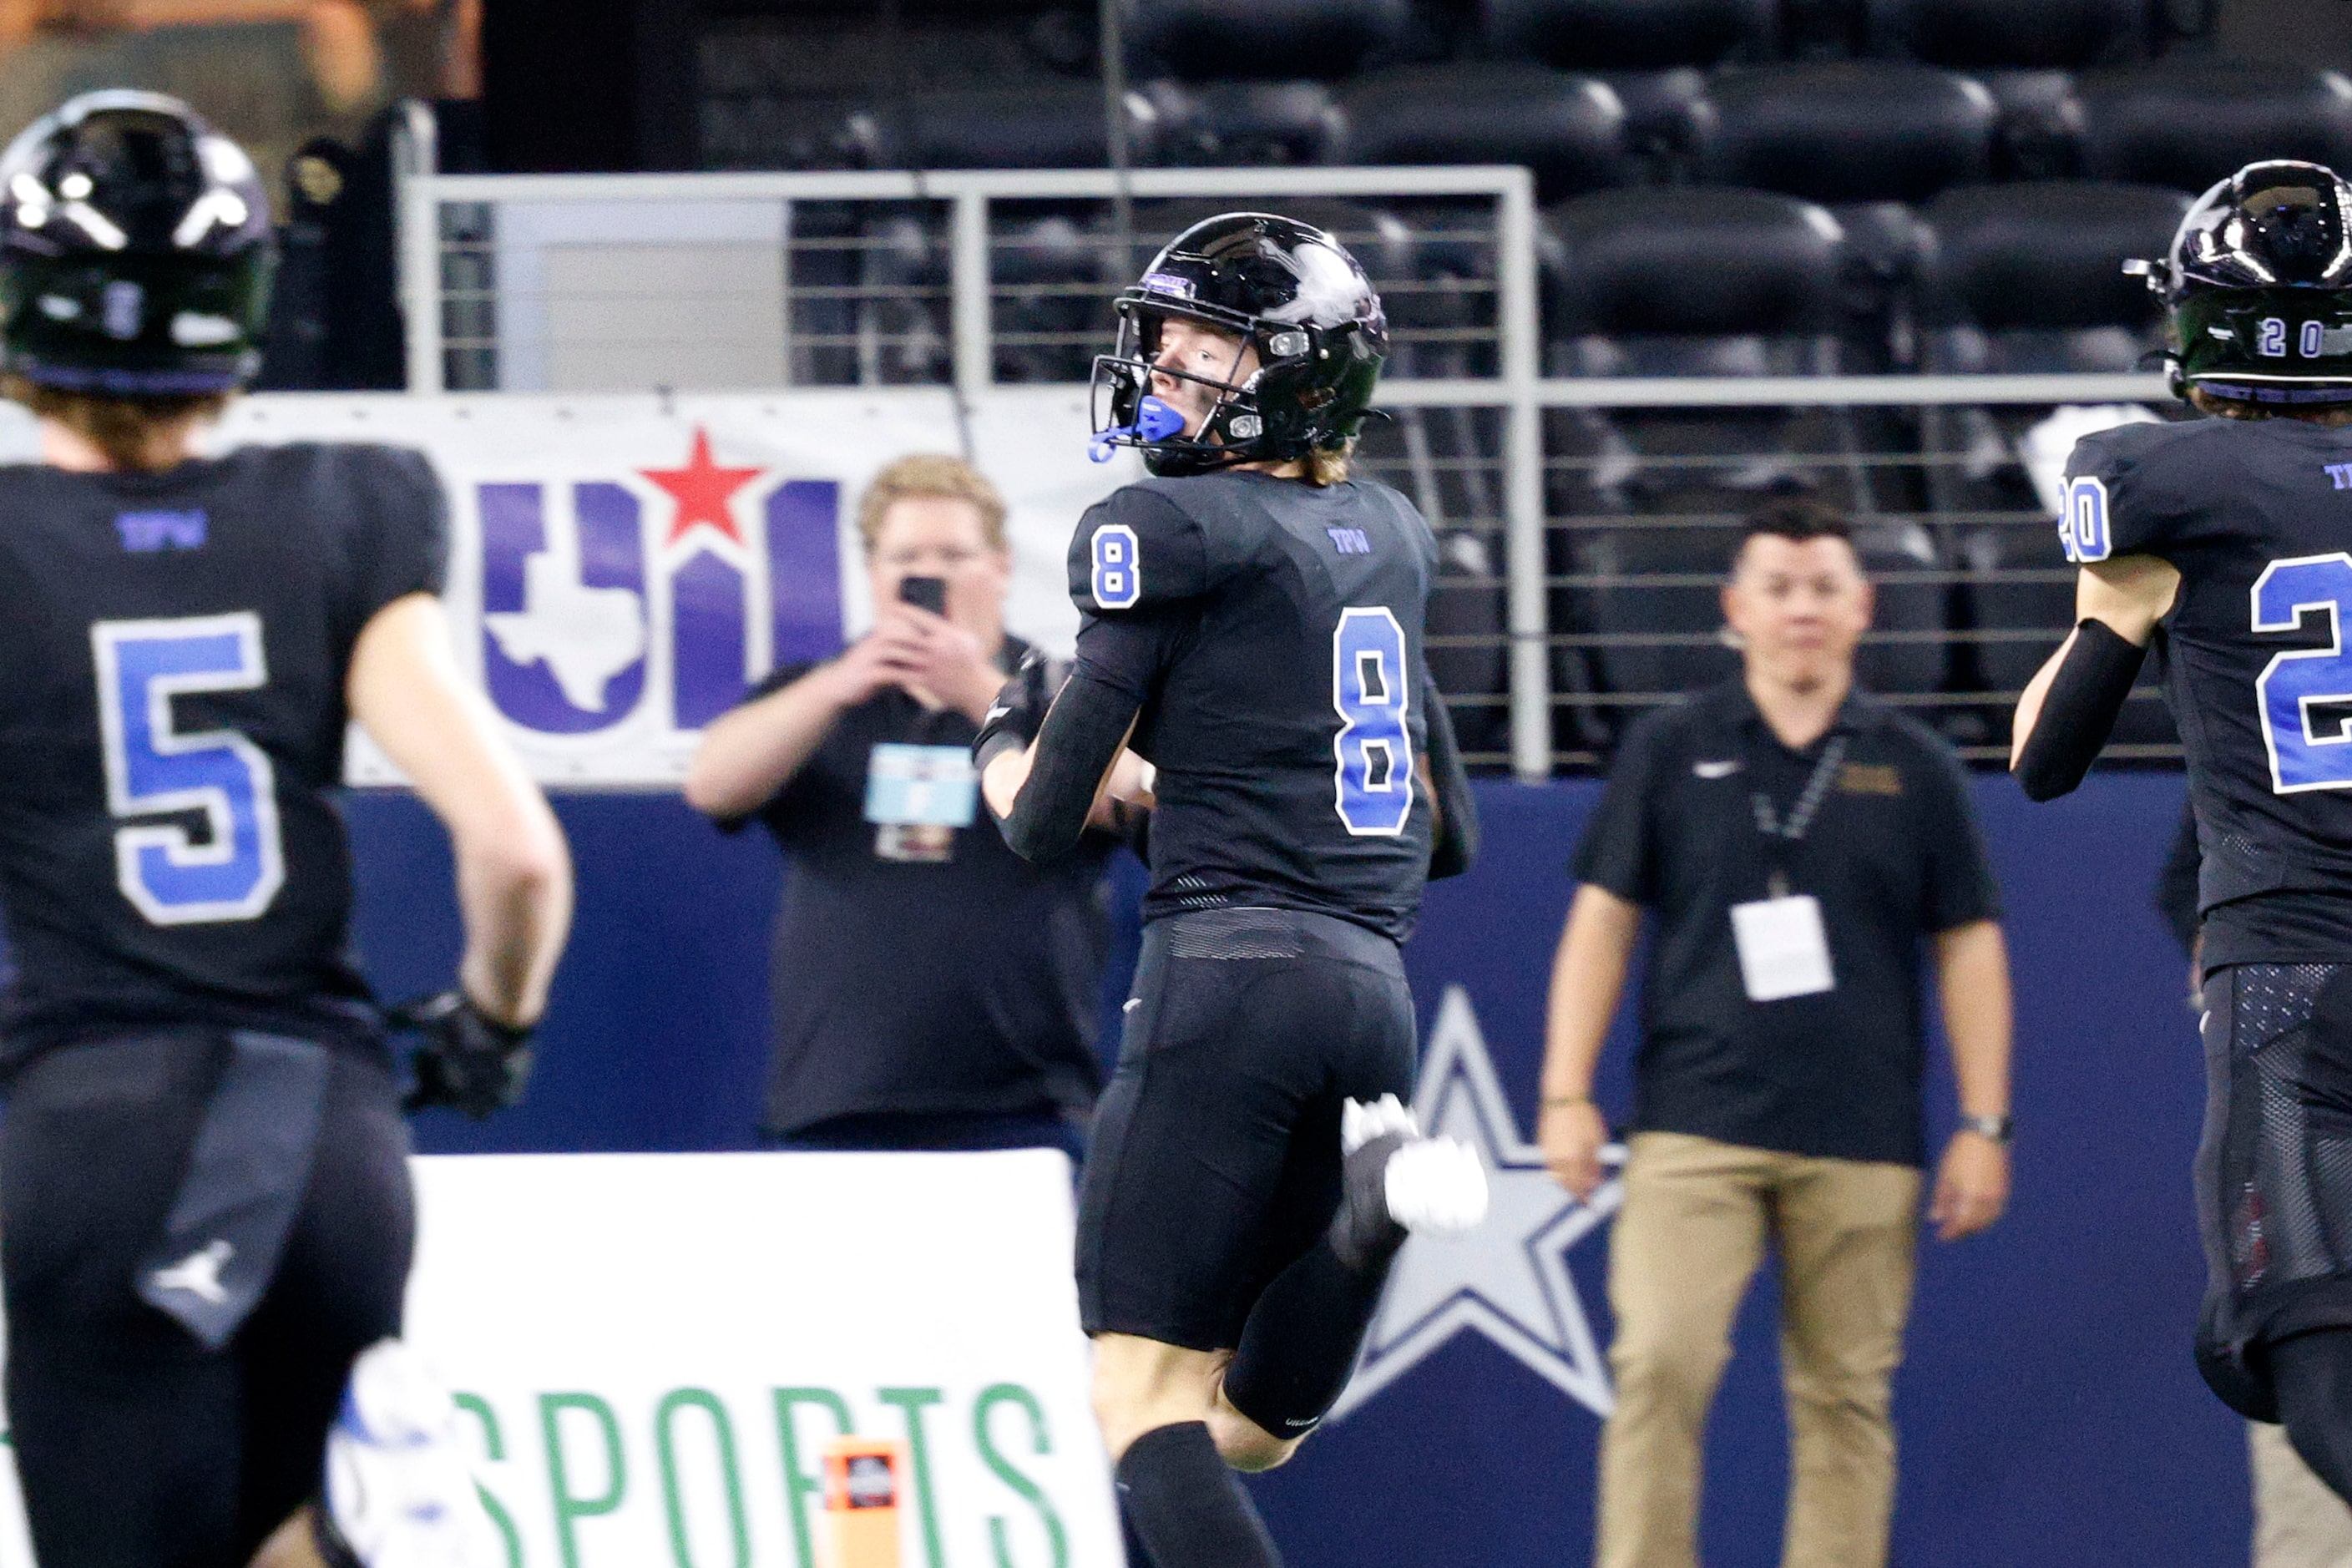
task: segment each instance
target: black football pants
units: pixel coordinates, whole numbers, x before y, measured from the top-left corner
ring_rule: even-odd
[[[7,1315],[6,1403],[33,1543],[42,1568],[242,1568],[269,1534],[320,1488],[325,1438],[357,1352],[398,1331],[415,1227],[405,1134],[392,1079],[383,1068],[340,1053],[332,1060],[308,1184],[268,1291],[224,1350],[213,1353],[134,1291],[138,1270],[163,1230],[229,1045],[216,1031],[173,1029],[64,1047],[26,1067],[11,1087],[0,1135],[0,1273]]]

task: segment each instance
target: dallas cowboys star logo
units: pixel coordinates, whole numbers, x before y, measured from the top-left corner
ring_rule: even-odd
[[[1457,1240],[1412,1238],[1398,1257],[1351,1384],[1328,1419],[1337,1421],[1365,1404],[1459,1331],[1478,1331],[1593,1414],[1606,1417],[1614,1404],[1608,1375],[1566,1260],[1568,1253],[1614,1213],[1622,1202],[1622,1182],[1613,1173],[1587,1203],[1572,1198],[1549,1177],[1538,1145],[1522,1140],[1465,991],[1454,984],[1444,994],[1415,1099],[1415,1112],[1429,1133],[1459,1138],[1476,1149],[1488,1168],[1492,1197],[1488,1217],[1475,1232]],[[1612,1145],[1603,1158],[1622,1169],[1622,1149]]]

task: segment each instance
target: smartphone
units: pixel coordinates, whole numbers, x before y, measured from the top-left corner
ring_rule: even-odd
[[[943,578],[933,576],[910,576],[901,578],[898,587],[898,598],[903,602],[919,607],[936,615],[945,615],[947,585]]]

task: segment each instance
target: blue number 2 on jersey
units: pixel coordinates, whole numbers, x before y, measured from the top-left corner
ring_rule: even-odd
[[[1410,673],[1406,668],[1406,638],[1394,615],[1385,606],[1344,608],[1334,636],[1333,702],[1343,723],[1335,740],[1337,811],[1352,836],[1397,836],[1403,830],[1412,804],[1413,760],[1407,721]]]
[[[2352,704],[2352,658],[2343,654],[2343,621],[2352,603],[2352,555],[2340,552],[2325,555],[2281,560],[2269,563],[2252,588],[2252,628],[2256,634],[2296,631],[2306,611],[2322,615],[2329,644],[2326,647],[2284,650],[2273,656],[2255,683],[2274,792],[2281,795],[2315,789],[2352,788],[2352,719],[2336,718],[2325,733],[2315,731],[2310,710],[2315,705]]]
[[[160,926],[257,919],[269,907],[285,877],[272,763],[267,754],[244,735],[225,729],[181,734],[173,729],[173,698],[182,694],[259,689],[268,679],[259,617],[251,612],[188,618],[101,622],[91,626],[110,813],[121,819],[201,812],[207,826],[204,843],[175,823],[122,826],[114,833],[118,887],[150,922]]]

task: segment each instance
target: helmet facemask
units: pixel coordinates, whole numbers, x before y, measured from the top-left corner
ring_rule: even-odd
[[[1267,448],[1265,421],[1255,397],[1264,377],[1262,350],[1259,367],[1244,370],[1257,334],[1243,324],[1226,321],[1205,312],[1174,310],[1122,298],[1118,304],[1121,325],[1116,352],[1096,359],[1093,380],[1094,459],[1104,462],[1117,446],[1132,446],[1143,450],[1148,471],[1163,478],[1194,474],[1277,456]],[[1193,321],[1234,340],[1231,362],[1216,375],[1160,363],[1162,327],[1170,318]],[[1205,390],[1209,397],[1197,423],[1185,406],[1158,395],[1154,381],[1179,382]]]

